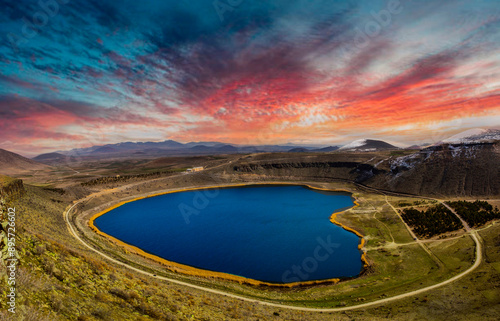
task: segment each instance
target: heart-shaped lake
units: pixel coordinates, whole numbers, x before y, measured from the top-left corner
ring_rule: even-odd
[[[257,280],[278,283],[284,283],[358,276],[362,267],[361,256],[358,246],[360,240],[357,235],[331,223],[330,218],[332,213],[353,206],[352,196],[346,193],[314,190],[303,186],[287,185],[251,186],[178,192],[142,199],[124,204],[96,218],[94,225],[103,232],[118,239],[164,259],[201,269],[227,273]]]

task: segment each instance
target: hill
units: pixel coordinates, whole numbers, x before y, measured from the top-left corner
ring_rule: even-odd
[[[406,155],[395,155],[390,151],[369,151],[361,153],[345,151],[313,156],[303,156],[299,153],[291,153],[287,156],[281,155],[261,155],[235,162],[226,171],[242,175],[250,174],[265,177],[293,177],[297,179],[320,179],[325,181],[338,180],[352,181],[368,186],[395,192],[432,196],[485,196],[500,195],[500,142],[494,143],[460,144],[445,144],[438,146],[433,146],[416,152],[406,151]]]
[[[12,152],[0,148],[0,174],[9,175],[14,175],[24,173],[29,171],[38,170],[45,170],[50,168],[50,166],[22,156]]]
[[[337,146],[329,146],[327,147],[326,147],[318,149],[313,150],[313,151],[318,152],[329,152],[334,151],[339,149],[339,147]]]
[[[329,147],[320,148],[316,148],[310,149],[312,148],[299,147],[293,148],[287,151],[293,153],[313,152],[331,152],[339,149],[339,147],[335,146],[327,146]]]
[[[500,195],[500,143],[488,143],[450,144],[445,144],[437,146],[432,146],[412,154],[392,159],[378,168],[388,165],[389,177],[379,177],[373,181],[374,184],[385,189],[415,194],[430,195],[477,196]]]
[[[339,151],[375,151],[382,150],[399,149],[399,148],[386,142],[379,140],[365,139],[361,139],[352,142],[339,148]]]
[[[54,152],[50,153],[39,154],[38,156],[31,158],[36,161],[41,162],[49,160],[55,160],[64,159],[66,156],[60,153]]]
[[[23,195],[25,191],[24,186],[22,180],[3,175],[0,174],[0,198],[6,200],[11,200]]]
[[[239,151],[238,148],[235,147],[231,145],[227,144],[225,145],[214,148],[216,149],[214,150],[220,153],[235,153]]]
[[[107,146],[103,146],[98,148],[92,152],[90,153],[93,154],[102,154],[113,153],[118,152],[118,150],[112,147]]]
[[[310,150],[305,148],[297,147],[298,148],[293,148],[289,150],[288,151],[288,152],[295,153],[309,152]]]
[[[442,141],[441,143],[459,144],[462,143],[466,144],[473,143],[487,142],[491,141],[500,140],[500,130],[496,129],[486,129],[476,128],[474,129],[470,129],[452,136]]]
[[[33,160],[42,163],[50,165],[64,162],[68,162],[70,160],[70,156],[64,155],[60,153],[54,152],[52,153],[47,153],[41,154],[31,159]]]

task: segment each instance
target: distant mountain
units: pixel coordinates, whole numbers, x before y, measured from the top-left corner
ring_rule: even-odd
[[[295,147],[297,148],[293,148],[287,151],[290,152],[295,153],[310,152],[311,150],[301,147]]]
[[[344,151],[370,151],[383,150],[400,149],[395,146],[380,140],[363,139],[359,139],[352,142],[339,148],[339,150]]]
[[[183,145],[187,147],[202,146],[212,147],[226,145],[225,143],[217,142],[190,142]]]
[[[160,142],[125,142],[121,143],[104,145],[106,147],[110,147],[114,148],[118,150],[143,149],[150,149],[154,148],[165,149],[170,149],[183,148],[184,144],[171,140],[167,140]]]
[[[180,143],[172,140],[167,140],[162,142],[156,143],[158,148],[171,149],[184,148],[186,147],[185,144]],[[156,144],[154,143],[149,143],[152,144]]]
[[[32,159],[39,162],[43,162],[49,160],[49,161],[56,160],[61,160],[66,158],[67,156],[60,153],[54,152],[52,153],[47,153],[41,154],[33,158]]]
[[[312,148],[298,147],[288,150],[288,152],[296,152],[294,153],[303,152],[331,152],[339,149],[339,147],[337,146],[327,146],[329,147],[319,148]]]
[[[162,142],[127,142],[82,148],[74,149],[67,151],[60,151],[56,153],[66,156],[97,158],[128,156],[168,156],[199,155],[242,153],[271,152],[285,152],[289,150],[291,146],[269,145],[256,146],[246,145],[235,145],[218,142],[191,142],[184,144],[171,140],[167,140]],[[43,158],[47,156],[38,155]]]
[[[118,152],[119,150],[115,148],[108,146],[102,146],[104,147],[100,147],[91,152],[90,154],[106,154]]]
[[[24,173],[29,171],[50,169],[50,166],[41,163],[34,160],[29,159],[15,153],[2,149],[0,149],[0,174],[9,175],[15,175]]]
[[[215,149],[215,151],[224,153],[225,152],[231,153],[238,152],[239,150],[239,149],[231,145],[227,144],[228,145],[224,145],[217,147],[213,148]]]
[[[326,147],[318,149],[314,149],[313,151],[318,152],[329,152],[334,151],[339,149],[339,147],[337,146],[329,146],[327,147]]]
[[[423,148],[422,146],[418,145],[412,145],[410,146],[405,148],[405,149],[410,150],[419,150]]]
[[[32,159],[32,160],[45,164],[52,165],[61,163],[65,162],[66,163],[75,161],[75,157],[74,156],[70,156],[55,152],[51,153],[49,153],[41,154],[33,158]]]
[[[93,159],[97,158],[101,159],[119,157],[125,157],[129,156],[136,157],[157,157],[180,156],[230,154],[239,153],[292,152],[330,152],[338,149],[338,146],[330,146],[322,148],[315,146],[302,146],[290,144],[282,145],[243,145],[227,144],[219,142],[191,142],[183,144],[172,140],[167,140],[160,142],[126,142],[81,148],[74,149],[67,151],[61,151],[55,152],[66,157],[70,156],[80,159]],[[49,163],[56,163],[58,158],[62,158],[61,156],[53,155],[39,155],[42,162]],[[51,160],[44,160],[48,158]]]
[[[186,148],[185,144],[180,143],[172,140],[168,140],[161,142],[125,142],[113,144],[109,144],[98,146],[93,146],[85,148],[79,148],[66,151],[59,151],[59,153],[66,155],[81,156],[85,156],[115,154],[115,155],[124,154],[137,154],[137,152],[142,152],[145,154],[154,153],[152,154],[165,153],[169,150],[177,150]]]
[[[189,149],[196,152],[204,152],[212,150],[214,148],[204,145],[196,145],[189,148]]]
[[[496,129],[486,129],[476,128],[474,129],[470,129],[452,136],[439,143],[458,144],[463,144],[478,143],[492,141],[500,140],[500,130]]]

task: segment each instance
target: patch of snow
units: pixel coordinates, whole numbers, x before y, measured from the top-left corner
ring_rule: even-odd
[[[424,153],[425,155],[425,159],[423,160],[426,160],[435,152],[431,150],[427,151],[425,151]]]
[[[360,147],[366,144],[366,139],[358,139],[360,140],[356,140],[346,145],[342,146],[339,150],[352,149]]]
[[[451,151],[451,153],[454,158],[459,157],[472,158],[476,158],[477,154],[477,152],[481,150],[481,147],[479,146],[467,144],[462,144],[460,145],[449,145],[448,147]]]
[[[377,166],[384,162],[386,160],[387,160],[387,158],[382,160],[378,162],[373,166],[376,168],[377,168]]]
[[[460,143],[465,139],[470,138],[468,137],[482,134],[487,131],[485,129],[477,128],[473,128],[475,129],[470,129],[452,136],[444,140],[443,141],[443,142],[448,143]]]
[[[442,141],[444,143],[456,143],[454,144],[463,143],[475,143],[484,141],[495,140],[500,140],[500,130],[492,129],[487,130],[479,128],[474,128],[476,129],[471,129],[455,135],[448,138]]]
[[[500,130],[492,129],[490,129],[485,132],[479,135],[475,135],[468,138],[471,140],[474,141],[479,141],[496,140],[500,140]]]
[[[416,162],[417,162],[420,155],[419,153],[415,153],[405,156],[399,157],[391,161],[390,165],[391,171],[395,170],[398,168],[404,168],[408,170],[413,168],[414,167]],[[398,174],[395,176],[399,176],[399,172]]]
[[[465,150],[466,154],[466,157],[469,158],[476,158],[476,150],[480,150],[479,149],[477,146],[473,146],[473,148],[470,148]]]
[[[451,145],[449,147],[451,150],[453,158],[454,157],[455,157],[459,156],[462,152],[462,148],[459,146],[453,147],[455,146]]]

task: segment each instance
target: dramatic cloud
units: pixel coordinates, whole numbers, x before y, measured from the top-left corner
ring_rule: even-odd
[[[286,142],[336,144],[361,137],[388,138],[410,144],[435,140],[437,130],[449,135],[470,127],[493,126],[500,123],[500,8],[495,0],[477,3],[463,0],[431,1],[404,0],[368,1],[277,1],[197,1],[25,0],[15,2],[0,0],[0,33],[3,37],[0,49],[0,147],[33,153],[71,147],[131,140],[220,140],[237,143],[282,143]]]

